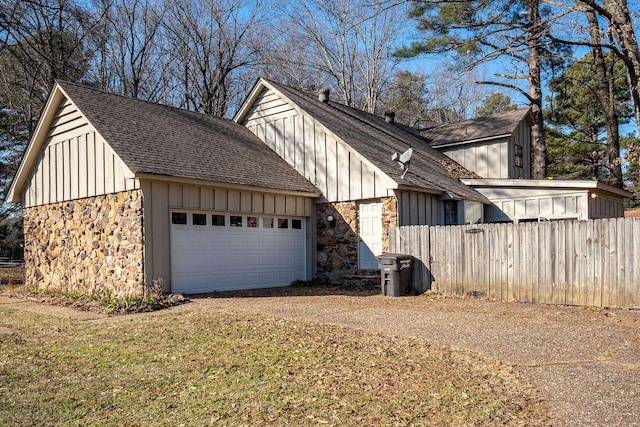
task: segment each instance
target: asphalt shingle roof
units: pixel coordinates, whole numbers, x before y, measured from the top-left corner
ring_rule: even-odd
[[[420,135],[428,140],[433,146],[489,138],[496,136],[507,135],[511,134],[526,115],[529,114],[529,108],[524,109],[511,110],[473,119],[442,125],[420,131]]]
[[[264,80],[308,114],[318,121],[398,183],[434,191],[449,193],[453,198],[489,202],[484,196],[462,183],[457,178],[468,178],[477,176],[456,163],[458,172],[456,178],[451,176],[445,166],[453,161],[445,155],[431,147],[429,143],[402,125],[387,123],[384,118],[331,101],[327,104],[320,101],[315,96],[268,80]],[[408,173],[402,178],[402,170],[396,161],[392,160],[393,153],[402,153],[410,147],[414,149]],[[460,173],[461,170],[469,173]]]
[[[190,178],[289,191],[317,192],[316,188],[289,165],[245,127],[229,120],[113,94],[83,85],[59,81],[59,85],[129,168],[135,173],[151,174],[184,178]]]

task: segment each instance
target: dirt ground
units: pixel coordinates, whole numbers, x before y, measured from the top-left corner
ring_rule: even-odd
[[[476,352],[510,365],[539,391],[546,400],[555,426],[640,426],[640,311],[618,310],[492,302],[479,299],[454,298],[431,295],[397,298],[379,296],[371,292],[350,292],[334,289],[314,290],[290,288],[283,291],[259,291],[203,296],[169,310],[201,310],[222,308],[345,326],[384,334],[409,336]],[[21,309],[46,311],[50,314],[76,317],[88,321],[116,319],[93,313],[84,313],[61,307],[52,307],[0,296],[0,304],[11,304]]]

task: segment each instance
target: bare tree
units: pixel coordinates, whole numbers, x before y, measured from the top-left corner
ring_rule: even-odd
[[[454,122],[470,118],[477,107],[491,92],[488,86],[475,83],[480,79],[480,73],[476,70],[460,73],[452,64],[443,64],[443,66],[431,72],[427,78],[427,85],[429,104],[427,120],[433,124],[441,124]]]
[[[602,5],[594,0],[583,0],[577,3],[583,3],[587,5],[600,15],[606,19],[609,27],[607,31],[613,35],[617,44],[616,54],[624,60],[627,67],[629,85],[638,129],[640,130],[640,49],[634,29],[628,4],[626,0],[602,0]]]
[[[259,59],[261,50],[268,41],[258,39],[258,35],[265,34],[260,29],[272,12],[263,1],[237,0],[207,0],[199,1],[179,0],[166,2],[165,28],[167,48],[172,56],[173,65],[170,71],[177,96],[176,103],[184,108],[220,116],[227,114],[234,100],[247,89],[244,85],[239,86],[238,82],[246,83],[246,79],[242,78],[242,71],[256,65]]]
[[[99,9],[105,17],[99,28],[94,31],[93,38],[96,54],[91,70],[90,77],[104,89],[132,97],[157,101],[164,88],[163,76],[168,60],[163,53],[161,27],[164,13],[163,5],[153,0],[106,0]]]
[[[585,11],[589,25],[588,29],[593,43],[592,52],[597,84],[595,88],[595,94],[602,109],[606,128],[607,138],[607,147],[608,167],[613,178],[611,184],[623,188],[622,163],[620,157],[619,126],[619,118],[616,109],[616,102],[612,80],[613,80],[613,65],[611,68],[611,77],[607,71],[607,67],[604,54],[601,45],[601,33],[596,13],[591,8]]]
[[[320,88],[329,87],[333,84],[334,79],[316,67],[310,59],[315,56],[315,48],[301,35],[296,23],[290,20],[284,20],[277,23],[279,34],[273,40],[270,46],[262,52],[260,63],[260,74],[265,77],[302,90],[315,91]]]
[[[392,54],[402,33],[403,9],[399,7],[388,7],[387,2],[370,2],[366,0],[337,0],[330,2],[319,0],[303,0],[291,6],[287,12],[291,20],[288,36],[298,39],[306,48],[307,56],[301,66],[314,70],[321,76],[326,76],[335,88],[342,102],[347,105],[373,112],[379,107],[380,95],[392,76],[398,61]],[[280,63],[286,62],[288,58],[281,58]]]
[[[0,197],[4,198],[4,191],[10,179],[14,174],[27,141],[31,138],[48,94],[56,79],[78,80],[85,74],[90,56],[84,45],[86,30],[91,24],[89,17],[80,6],[72,1],[60,0],[48,0],[26,1],[5,0],[1,2],[0,15],[0,192]],[[7,209],[3,205],[0,210]]]

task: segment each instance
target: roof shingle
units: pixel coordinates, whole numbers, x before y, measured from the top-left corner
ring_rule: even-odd
[[[94,127],[134,173],[149,174],[195,179],[281,190],[317,193],[317,189],[256,137],[247,128],[229,120],[113,94],[83,85],[59,81],[58,85],[87,118]]]
[[[468,141],[472,141],[511,134],[522,120],[529,114],[530,108],[523,109],[511,110],[477,118],[438,126],[420,131],[420,135],[427,140],[435,147],[442,145]]]
[[[484,202],[488,202],[484,196],[460,182],[457,178],[471,176],[471,172],[457,164],[455,178],[450,175],[441,162],[454,162],[444,154],[434,149],[423,139],[399,124],[387,123],[384,118],[334,102],[324,103],[311,95],[271,81],[264,80],[270,85],[307,113],[325,126],[331,131],[399,184],[421,188],[432,191],[449,193],[454,198]],[[408,173],[402,178],[402,170],[396,161],[392,160],[393,153],[402,153],[411,146],[414,152]],[[466,170],[469,175],[460,172]]]

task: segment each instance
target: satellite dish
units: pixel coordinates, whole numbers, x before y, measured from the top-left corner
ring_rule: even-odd
[[[399,155],[397,154],[399,153],[394,153],[392,156],[392,160],[397,160],[400,165],[400,166],[403,171],[401,178],[405,179],[404,178],[409,168],[409,164],[413,153],[413,149],[409,147],[403,154]]]

